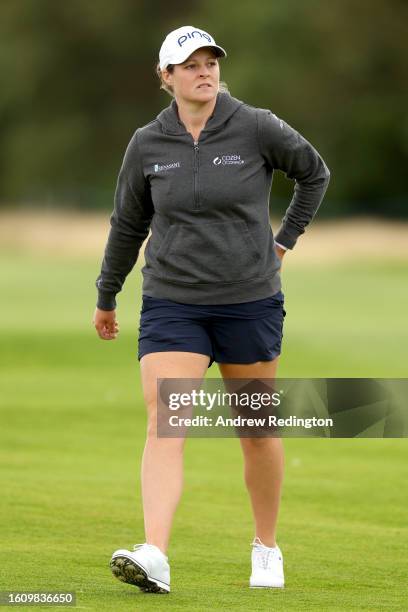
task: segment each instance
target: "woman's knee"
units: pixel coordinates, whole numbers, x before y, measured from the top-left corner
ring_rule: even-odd
[[[152,397],[151,399],[146,402],[147,412],[147,437],[150,438],[157,437],[158,433],[158,424],[159,420],[158,418],[157,401],[156,397]]]
[[[163,421],[166,417],[163,415],[158,417],[156,401],[153,401],[147,405],[147,424],[146,437],[147,441],[161,441],[163,446],[173,447],[175,451],[182,451],[184,447],[185,437],[175,437],[168,435],[169,429]]]
[[[281,451],[283,448],[283,446],[281,438],[265,437],[256,437],[254,438],[240,438],[241,446],[244,454],[250,454],[252,453]]]

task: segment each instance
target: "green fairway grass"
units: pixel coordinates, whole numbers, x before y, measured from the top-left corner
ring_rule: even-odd
[[[286,469],[278,536],[285,562],[286,584],[284,591],[248,589],[253,531],[249,501],[243,482],[240,448],[236,439],[188,439],[185,454],[185,491],[176,515],[169,553],[172,576],[171,595],[141,594],[138,589],[113,579],[108,566],[112,550],[144,542],[139,477],[146,423],[137,357],[137,335],[141,297],[140,265],[129,278],[118,300],[119,338],[112,343],[99,340],[91,324],[96,294],[94,282],[99,270],[99,260],[5,253],[0,254],[2,277],[0,436],[1,503],[0,507],[1,547],[0,590],[76,591],[78,609],[101,610],[335,610],[408,610],[406,590],[408,533],[407,520],[408,445],[406,440],[285,439]],[[381,259],[322,265],[288,266],[282,273],[287,313],[279,372],[280,377],[407,377],[408,355],[408,290],[406,261],[392,262]],[[219,377],[216,363],[208,371],[208,377]]]

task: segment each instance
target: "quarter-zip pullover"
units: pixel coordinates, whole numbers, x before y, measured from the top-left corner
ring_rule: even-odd
[[[111,225],[101,270],[96,282],[99,293],[97,306],[106,311],[116,307],[115,295],[121,290],[126,277],[135,264],[142,244],[151,229],[151,234],[145,248],[145,264],[142,269],[144,294],[190,304],[221,304],[247,302],[269,297],[281,289],[280,270],[281,262],[274,249],[274,238],[269,219],[269,200],[274,170],[280,170],[295,181],[293,196],[275,238],[284,247],[292,249],[319,207],[328,185],[330,173],[323,159],[311,144],[293,128],[269,110],[253,107],[235,98],[226,92],[218,93],[213,113],[196,142],[179,119],[177,104],[175,100],[151,122],[136,130],[126,150],[116,186],[114,208],[110,221]]]

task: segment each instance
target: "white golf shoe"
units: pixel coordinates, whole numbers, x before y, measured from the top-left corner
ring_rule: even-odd
[[[284,583],[283,558],[280,548],[278,546],[271,548],[264,545],[259,538],[255,538],[252,544],[252,573],[250,579],[250,588],[284,588]]]
[[[110,565],[113,575],[121,581],[138,586],[143,592],[166,593],[170,593],[170,569],[167,556],[155,545],[144,543],[135,545],[133,551],[129,551],[124,549],[119,549],[113,553]]]

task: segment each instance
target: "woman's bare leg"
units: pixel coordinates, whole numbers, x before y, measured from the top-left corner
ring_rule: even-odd
[[[146,543],[155,545],[166,554],[174,514],[182,493],[183,479],[183,451],[185,438],[157,438],[157,378],[188,378],[203,379],[209,364],[210,358],[206,355],[188,352],[169,351],[165,352],[150,353],[142,357],[140,361],[140,366],[144,398],[148,412],[147,437],[142,459],[141,478]]]
[[[283,444],[280,438],[265,437],[255,438],[247,438],[241,437],[240,441],[244,456],[244,472],[245,482],[250,496],[255,525],[255,536],[259,537],[266,546],[272,547],[276,545],[276,527],[280,502],[284,468],[284,459]],[[272,361],[264,362],[257,362],[253,364],[219,364],[219,368],[223,378],[256,378],[275,379],[278,357]]]

